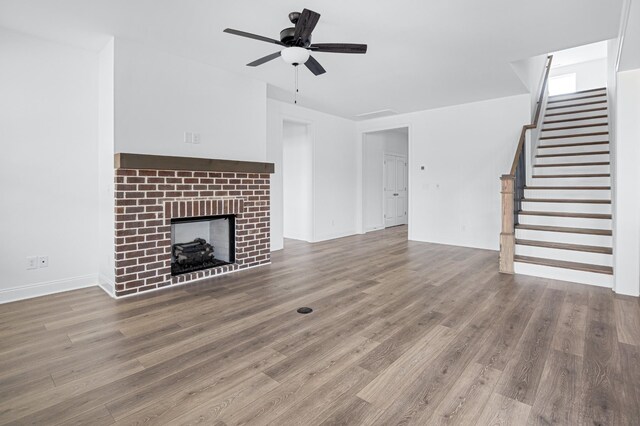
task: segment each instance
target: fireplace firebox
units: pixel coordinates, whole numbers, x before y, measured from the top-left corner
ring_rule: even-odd
[[[174,276],[235,263],[235,215],[216,215],[212,216],[188,217],[171,219],[171,275]]]

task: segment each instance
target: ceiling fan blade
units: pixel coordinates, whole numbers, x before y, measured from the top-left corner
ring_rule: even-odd
[[[280,52],[276,52],[269,55],[263,57],[252,62],[247,64],[247,66],[249,66],[254,67],[265,63],[274,59],[278,57],[280,57]]]
[[[367,52],[367,44],[337,43],[319,43],[310,45],[308,49],[317,52],[338,53],[359,54],[363,54]]]
[[[320,64],[316,59],[311,56],[310,55],[308,59],[305,63],[305,66],[315,75],[317,76],[325,73],[326,71]]]
[[[294,38],[296,41],[308,39],[318,22],[321,15],[313,11],[304,8],[297,22],[295,27]]]
[[[262,36],[242,31],[226,28],[223,32],[244,37],[262,41],[279,45],[284,46],[284,44],[277,40]]]

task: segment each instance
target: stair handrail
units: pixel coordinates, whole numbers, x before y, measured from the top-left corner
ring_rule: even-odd
[[[526,157],[524,148],[526,139],[527,131],[537,128],[545,97],[553,55],[547,55],[541,86],[532,123],[523,126],[520,135],[517,147],[509,173],[501,176],[501,200],[502,204],[501,217],[500,250],[499,271],[503,273],[514,273],[515,239],[515,227],[518,222],[518,213],[521,208],[521,203],[524,196],[524,188],[526,180]]]

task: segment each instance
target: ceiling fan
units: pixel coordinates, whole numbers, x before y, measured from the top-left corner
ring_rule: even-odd
[[[253,61],[246,65],[253,67],[263,64],[280,56],[287,63],[296,66],[303,63],[316,76],[327,72],[314,57],[309,54],[313,52],[363,54],[367,52],[367,44],[333,43],[323,43],[311,44],[312,33],[321,15],[305,8],[302,12],[292,12],[288,15],[289,19],[295,26],[283,29],[280,33],[280,40],[270,38],[228,28],[224,32],[283,46],[282,50]]]

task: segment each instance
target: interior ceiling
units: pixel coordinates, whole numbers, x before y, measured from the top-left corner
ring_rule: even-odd
[[[579,63],[606,58],[607,56],[607,41],[598,42],[590,44],[555,52],[553,54],[552,68],[567,66]]]
[[[290,25],[287,14],[307,7],[323,15],[313,33],[313,42],[341,42],[368,43],[367,55],[352,55],[320,53],[313,54],[328,72],[316,78],[305,68],[300,69],[300,105],[353,119],[359,114],[388,109],[402,113],[525,93],[525,88],[508,63],[521,59],[612,38],[617,36],[622,0],[547,0],[531,1],[495,0],[487,2],[472,0],[423,1],[409,0],[378,2],[355,0],[338,2],[281,0],[277,2],[224,0],[0,0],[0,26],[98,51],[111,35],[137,41],[158,49],[204,62],[267,82],[270,86],[270,96],[288,101],[293,99],[294,68],[277,59],[256,68],[245,67],[246,63],[278,50],[278,46],[226,34],[221,31],[229,27],[278,39],[279,31]]]

